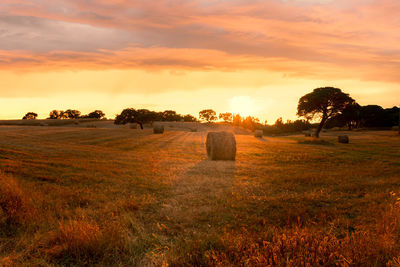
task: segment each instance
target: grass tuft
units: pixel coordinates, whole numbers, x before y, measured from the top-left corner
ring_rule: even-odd
[[[7,225],[19,225],[23,224],[27,222],[33,217],[34,211],[29,199],[19,187],[16,181],[10,176],[0,172],[0,208],[2,215],[0,218],[0,223]]]
[[[48,258],[53,262],[60,264],[76,264],[80,265],[95,264],[103,262],[107,259],[117,257],[124,249],[124,235],[122,229],[118,223],[112,223],[103,227],[101,227],[93,221],[83,218],[78,220],[71,220],[64,223],[60,223],[58,230],[50,233],[46,238],[45,242],[40,246],[46,257]]]

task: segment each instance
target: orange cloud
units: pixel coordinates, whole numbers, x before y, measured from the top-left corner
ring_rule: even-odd
[[[7,14],[2,23],[8,31],[0,36],[1,61],[0,67],[9,68],[45,70],[53,68],[90,69],[129,68],[160,69],[165,68],[234,70],[239,69],[260,69],[283,72],[298,76],[326,78],[335,77],[393,81],[397,82],[400,62],[399,36],[398,32],[400,4],[397,0],[354,0],[320,1],[238,0],[227,1],[205,0],[185,1],[181,0],[165,1],[118,0],[112,1],[100,0],[72,1],[46,0],[35,1],[19,0],[5,0],[0,8],[0,14]],[[28,24],[23,18],[31,18]]]

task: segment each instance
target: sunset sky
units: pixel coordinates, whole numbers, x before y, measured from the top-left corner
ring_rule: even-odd
[[[316,87],[327,86],[339,87],[363,105],[378,104],[386,108],[400,104],[400,0],[187,0],[146,0],[0,0],[0,119],[20,118],[28,111],[38,112],[40,118],[45,118],[52,109],[77,109],[85,113],[101,108],[111,119],[125,107],[144,108],[159,111],[171,109],[183,114],[189,113],[198,116],[198,111],[211,107],[218,112],[232,111],[250,114],[272,123],[279,117],[295,120],[298,99]]]

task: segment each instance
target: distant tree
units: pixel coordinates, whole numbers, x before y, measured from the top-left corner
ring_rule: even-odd
[[[200,120],[204,120],[210,123],[211,122],[216,120],[217,119],[216,112],[214,110],[210,109],[206,109],[199,112],[199,116]]]
[[[64,112],[63,112],[65,116],[65,118],[70,119],[76,119],[80,117],[81,113],[80,111],[76,110],[69,109]]]
[[[83,116],[84,118],[88,118],[103,119],[105,117],[105,113],[104,113],[100,110],[96,110],[92,112],[87,115]]]
[[[29,112],[27,113],[26,113],[24,117],[21,119],[26,120],[35,120],[38,116],[38,114],[33,112]]]
[[[306,118],[307,120],[315,118],[317,116],[321,118],[321,120],[316,130],[315,135],[318,139],[320,132],[328,119],[334,117],[338,115],[349,105],[354,103],[354,101],[348,94],[344,93],[340,89],[332,87],[324,87],[315,89],[310,93],[305,95],[299,99],[297,111],[297,115]]]
[[[52,110],[49,114],[49,118],[47,119],[60,119],[60,113],[63,111],[56,110]]]
[[[233,121],[233,114],[228,112],[224,113],[220,113],[219,115],[219,119],[221,119],[225,122],[228,123],[232,123]]]
[[[350,131],[354,128],[358,128],[360,124],[361,120],[361,106],[355,102],[346,106],[338,117],[338,120],[343,122],[347,126]]]
[[[377,105],[368,105],[366,106],[362,106],[361,109],[361,123],[363,127],[380,127],[384,126],[384,121],[385,111],[381,106]]]
[[[183,120],[186,122],[196,122],[197,120],[195,117],[189,114],[188,114],[184,116],[183,115]]]
[[[252,131],[257,130],[255,129],[261,128],[262,125],[259,123],[259,119],[251,116],[249,116],[242,120],[242,127],[243,127]]]
[[[68,113],[67,113],[64,111],[60,111],[59,115],[59,119],[68,119],[69,117]]]
[[[145,109],[137,109],[135,115],[137,120],[143,123],[147,123],[152,122],[159,120],[163,120],[162,119],[159,114],[159,113]]]
[[[132,108],[127,108],[122,111],[121,114],[117,115],[114,122],[116,124],[117,124],[138,123],[140,126],[142,130],[143,128],[143,123],[136,118],[136,117],[138,114],[136,110]]]
[[[180,121],[181,117],[181,116],[176,113],[176,111],[171,110],[167,110],[162,113],[162,120],[165,121]]]
[[[241,126],[242,122],[242,119],[240,115],[238,114],[234,116],[233,119],[233,123],[231,123],[235,126]]]
[[[282,117],[281,117],[276,120],[274,125],[278,128],[282,128],[284,124],[283,121]]]

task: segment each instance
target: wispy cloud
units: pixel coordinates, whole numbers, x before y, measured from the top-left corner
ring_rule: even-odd
[[[222,1],[212,0],[131,1],[125,0],[106,1],[90,0],[83,1],[41,0],[36,1],[18,0],[4,0],[0,8],[0,68],[15,66],[24,69],[46,70],[51,68],[94,69],[123,68],[173,68],[230,70],[241,69],[265,69],[271,71],[280,71],[310,77],[332,76],[345,77],[352,73],[356,78],[395,81],[399,81],[398,73],[400,69],[399,26],[400,1],[395,0],[315,1],[241,0]]]

